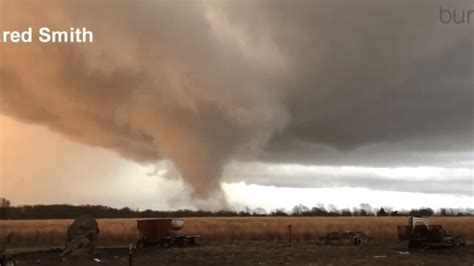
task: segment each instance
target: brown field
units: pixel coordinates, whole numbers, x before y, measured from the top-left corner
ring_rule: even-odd
[[[396,236],[397,224],[407,224],[407,217],[357,217],[337,218],[323,217],[300,218],[257,217],[253,218],[186,218],[183,234],[199,234],[203,237],[202,245],[192,247],[163,249],[155,248],[138,249],[134,251],[134,265],[148,266],[167,265],[348,265],[474,265],[474,245],[470,244],[461,248],[442,250],[406,250],[407,243],[398,241]],[[7,221],[0,221],[0,238],[9,232],[15,232],[14,245],[7,250],[22,265],[60,265],[79,266],[98,265],[92,258],[61,258],[61,249],[50,249],[54,247],[63,247],[67,228],[72,220],[35,220]],[[135,219],[102,219],[98,222],[100,227],[99,246],[93,257],[100,259],[102,265],[128,265],[128,250],[125,246],[136,241],[138,233],[135,228],[136,224]],[[368,231],[375,241],[359,247],[349,246],[318,246],[315,240],[327,231],[346,230]],[[462,235],[469,241],[474,241],[474,218],[464,217],[437,217],[431,219],[431,224],[440,224],[447,229]],[[293,243],[288,243],[287,232],[289,223],[293,226]]]
[[[185,226],[181,233],[190,234],[199,234],[206,241],[287,241],[288,224],[293,225],[293,240],[298,241],[309,241],[313,240],[329,231],[348,230],[369,232],[372,237],[378,242],[397,242],[397,225],[407,223],[408,218],[404,217],[312,217],[305,218],[287,217],[252,217],[250,218],[185,218]],[[9,232],[14,232],[15,235],[12,248],[31,247],[50,247],[63,245],[67,228],[73,220],[2,220],[0,224],[0,240]],[[138,234],[135,219],[98,219],[100,230],[99,245],[106,246],[127,245],[136,241]],[[474,230],[472,226],[474,222],[474,217],[435,217],[430,219],[430,224],[440,224],[448,230],[463,235],[466,240],[474,241]]]

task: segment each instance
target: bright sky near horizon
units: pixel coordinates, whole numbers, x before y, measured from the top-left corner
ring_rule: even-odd
[[[89,147],[72,142],[57,134],[39,126],[27,125],[0,115],[0,194],[9,199],[16,205],[27,204],[53,204],[58,203],[81,204],[99,204],[120,208],[126,206],[142,209],[169,209],[213,207],[204,203],[195,205],[189,196],[189,189],[175,176],[169,174],[170,163],[161,163],[156,166],[145,166],[121,158],[115,154],[99,148]],[[437,208],[473,208],[473,196],[468,194],[472,189],[472,169],[467,168],[445,169],[441,168],[431,169],[405,168],[401,169],[352,167],[331,167],[323,166],[323,171],[318,171],[318,166],[285,165],[260,163],[257,167],[253,165],[234,165],[229,168],[248,167],[247,171],[241,171],[241,178],[229,176],[240,174],[234,169],[227,170],[229,177],[223,181],[223,189],[230,206],[235,210],[262,208],[269,210],[283,208],[289,211],[296,205],[301,204],[312,207],[319,203],[327,206],[333,204],[340,209],[358,207],[360,203],[368,203],[374,207],[391,207],[395,209],[406,209],[426,207]],[[370,176],[375,172],[381,172],[381,186],[369,188],[348,183],[333,184],[329,181],[325,186],[310,185],[328,174],[336,175],[347,171],[346,179],[364,175]],[[456,180],[467,181],[466,193],[454,194],[448,190],[439,194],[431,190],[433,180],[443,180],[450,171],[457,173]],[[406,192],[402,189],[390,190],[390,186],[383,186],[384,176],[390,179],[411,181],[420,180],[428,193]],[[268,180],[266,185],[245,172],[266,167],[273,173],[256,172]],[[275,178],[284,184],[278,186],[270,185]],[[4,178],[9,176],[16,178]],[[464,188],[454,188],[460,190]]]

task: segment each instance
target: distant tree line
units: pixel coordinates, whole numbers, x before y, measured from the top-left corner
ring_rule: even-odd
[[[97,218],[141,218],[164,217],[239,217],[262,216],[304,216],[308,217],[313,216],[416,216],[470,216],[474,214],[474,209],[442,209],[435,211],[430,208],[413,209],[408,211],[404,210],[399,210],[395,211],[391,208],[387,207],[377,208],[372,208],[369,204],[363,203],[359,207],[350,209],[339,209],[332,205],[325,206],[321,204],[311,208],[300,204],[296,206],[291,210],[279,209],[268,211],[262,208],[251,209],[247,208],[241,211],[235,211],[223,210],[219,211],[187,210],[159,211],[146,209],[142,211],[126,207],[119,209],[98,205],[32,205],[12,206],[8,200],[0,198],[0,219],[72,219],[78,216],[86,214],[91,215]]]
[[[294,207],[289,215],[290,216],[469,216],[474,215],[474,209],[466,208],[468,209],[463,209],[443,208],[436,211],[430,208],[423,208],[407,210],[393,210],[393,208],[387,207],[374,208],[366,203],[361,203],[359,207],[339,209],[334,205],[330,204],[326,208],[323,204],[319,204],[315,207],[310,208],[301,204]],[[270,215],[275,214],[272,211]]]

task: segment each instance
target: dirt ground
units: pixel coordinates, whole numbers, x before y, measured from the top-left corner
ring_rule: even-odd
[[[401,242],[391,243],[371,243],[359,247],[347,246],[319,246],[313,242],[296,242],[292,243],[264,241],[241,241],[237,242],[217,242],[203,243],[199,246],[181,248],[173,247],[169,249],[157,248],[147,248],[133,251],[133,265],[147,266],[164,265],[470,265],[474,265],[474,247],[473,243],[461,248],[442,250],[431,250],[407,251],[405,243]],[[59,265],[79,266],[96,265],[128,265],[128,248],[98,248],[95,255],[90,258],[62,258],[60,249],[39,252],[16,254],[15,259],[19,262],[18,266],[29,265],[46,265],[50,266]]]

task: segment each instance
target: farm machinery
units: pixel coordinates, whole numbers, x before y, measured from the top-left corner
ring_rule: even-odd
[[[177,232],[182,229],[184,225],[184,221],[180,219],[166,218],[153,218],[151,219],[141,219],[137,220],[137,226],[139,233],[139,239],[136,244],[136,248],[141,248],[159,246],[166,248],[174,246],[180,246],[178,247],[197,245],[197,240],[201,237],[198,235],[182,235]]]
[[[6,254],[5,252],[7,245],[11,242],[11,238],[13,235],[14,234],[9,234],[6,238],[6,240],[0,248],[0,266],[15,266],[17,263],[14,258]]]
[[[398,225],[398,236],[399,240],[404,241],[408,241],[408,249],[417,248],[424,248],[428,249],[433,248],[445,248],[463,246],[466,244],[462,237],[453,235],[452,233],[443,229],[441,225],[430,225],[427,218],[419,217],[409,217],[409,225]]]
[[[338,232],[331,232],[327,233],[324,237],[319,237],[318,245],[349,245],[359,246],[368,242],[373,239],[367,233],[363,232],[341,231]]]

